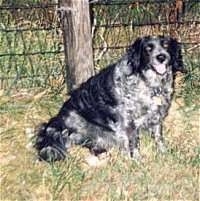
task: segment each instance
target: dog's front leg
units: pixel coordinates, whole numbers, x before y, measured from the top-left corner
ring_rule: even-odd
[[[162,153],[164,153],[168,150],[167,149],[165,145],[163,135],[163,131],[162,124],[156,124],[158,125],[154,125],[150,130],[151,136],[155,141],[157,149]]]
[[[139,133],[139,129],[136,129],[135,126],[131,125],[133,126],[130,126],[126,129],[129,141],[129,149],[131,158],[136,159],[134,160],[139,161],[141,158],[139,150],[140,146]]]

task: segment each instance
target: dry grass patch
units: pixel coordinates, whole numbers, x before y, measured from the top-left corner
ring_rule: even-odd
[[[166,139],[170,149],[168,153],[164,155],[156,153],[154,144],[150,138],[146,135],[142,136],[141,152],[143,159],[139,165],[134,162],[119,154],[116,150],[112,150],[106,158],[106,162],[99,166],[93,167],[88,165],[86,159],[89,155],[88,151],[79,147],[73,147],[66,161],[49,164],[37,161],[36,153],[30,146],[32,130],[37,124],[55,114],[64,99],[62,95],[54,95],[46,91],[40,92],[25,92],[6,97],[2,93],[0,103],[1,110],[0,123],[1,141],[0,152],[1,170],[0,174],[1,190],[1,200],[35,200],[39,201],[54,200],[82,200],[86,201],[105,200],[182,200],[193,201],[199,199],[198,195],[199,188],[198,184],[199,170],[199,154],[200,150],[199,143],[199,113],[196,106],[185,107],[182,100],[174,100],[168,116],[165,122],[165,129]]]

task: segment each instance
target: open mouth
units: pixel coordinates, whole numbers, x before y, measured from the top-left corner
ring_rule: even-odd
[[[152,65],[152,67],[157,73],[161,75],[165,74],[167,70],[166,65],[167,64],[163,64],[162,63],[158,64]]]

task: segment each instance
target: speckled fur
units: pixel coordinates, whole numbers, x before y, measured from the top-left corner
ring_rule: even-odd
[[[157,146],[160,151],[165,152],[165,147],[162,132],[162,123],[169,109],[173,93],[173,83],[175,72],[180,71],[184,72],[180,47],[176,40],[168,37],[148,37],[138,38],[123,57],[116,63],[109,66],[83,84],[77,89],[71,93],[70,99],[66,101],[56,117],[53,118],[47,123],[42,124],[38,132],[35,146],[38,151],[39,157],[47,161],[64,159],[66,151],[74,144],[81,145],[88,148],[96,155],[106,151],[114,146],[118,147],[121,151],[136,159],[139,158],[139,137],[142,128],[147,130],[155,140]]]

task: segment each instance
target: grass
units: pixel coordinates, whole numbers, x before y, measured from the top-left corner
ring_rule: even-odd
[[[85,159],[91,154],[87,150],[79,147],[72,148],[66,161],[49,164],[37,161],[37,156],[35,151],[31,146],[33,130],[36,125],[54,115],[65,98],[64,93],[58,94],[54,94],[49,90],[33,89],[35,90],[22,90],[7,96],[1,92],[0,103],[0,120],[1,144],[0,149],[1,173],[0,177],[1,187],[0,200],[4,201],[19,200],[66,200],[111,200],[115,201],[128,200],[181,200],[194,201],[199,199],[199,170],[200,160],[199,156],[200,152],[199,141],[199,111],[196,104],[185,105],[183,99],[176,96],[164,125],[166,140],[170,151],[166,155],[161,155],[156,152],[154,144],[148,136],[144,135],[142,138],[141,151],[143,158],[142,162],[138,164],[119,154],[116,150],[112,150],[106,160],[102,165],[95,167],[89,166]]]
[[[189,73],[184,77],[179,76],[176,80],[176,91],[172,105],[164,124],[164,131],[169,150],[166,154],[162,155],[156,152],[154,143],[147,135],[142,135],[141,146],[142,161],[138,164],[121,155],[117,150],[112,150],[105,159],[100,159],[101,165],[94,167],[89,166],[87,158],[91,156],[88,150],[78,147],[72,147],[66,161],[49,164],[37,161],[37,154],[32,147],[34,128],[40,123],[55,115],[65,99],[65,92],[63,92],[64,60],[63,55],[57,54],[14,56],[1,57],[0,64],[0,75],[6,78],[0,80],[0,87],[7,90],[0,90],[0,201],[25,200],[36,201],[75,201],[79,200],[88,201],[112,201],[131,200],[138,201],[142,200],[163,201],[169,200],[178,201],[182,200],[193,201],[199,200],[199,175],[200,155],[199,122],[199,99],[200,95],[199,88],[199,49],[192,49],[191,53],[186,51],[184,58]],[[49,50],[54,52],[60,45],[60,36],[54,31],[27,32],[0,33],[0,54],[10,53],[37,52]],[[108,46],[127,46],[136,36],[168,33],[168,27],[154,27],[127,27],[122,29],[118,27],[106,30],[99,28],[96,33],[94,40],[94,46],[105,46],[101,36],[106,40]],[[134,23],[138,23],[146,17],[147,10],[138,10],[137,6],[131,9],[124,7],[119,13],[113,13],[120,22],[124,21],[128,23],[128,16],[134,16],[138,13],[134,19]],[[40,16],[34,9],[31,13],[18,11],[19,16],[27,16],[25,21],[22,17],[22,28],[37,27],[45,16]],[[117,50],[107,49],[106,53],[96,64],[97,71],[112,61],[118,59],[123,50]],[[198,40],[199,31],[197,25],[179,27],[179,34],[186,43],[188,38],[193,39],[193,33],[196,34],[194,38]],[[12,14],[5,11],[0,14],[5,23],[0,24],[1,28],[12,28],[17,26],[17,22],[13,18]],[[199,6],[191,6],[197,18]],[[117,10],[108,7],[104,15]],[[148,11],[148,17],[158,16]],[[94,55],[96,58],[101,51],[97,50]],[[107,19],[113,22],[107,15],[103,17]],[[185,18],[190,20],[191,13]],[[95,12],[102,12],[101,8]],[[129,14],[125,16],[127,9]]]

